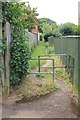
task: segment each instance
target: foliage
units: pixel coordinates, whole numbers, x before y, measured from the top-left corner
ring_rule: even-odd
[[[56,22],[48,18],[40,18],[39,21],[39,32],[45,34],[51,32],[56,28],[57,28],[57,26]]]
[[[54,29],[53,32],[53,37],[59,37],[63,35],[60,33],[58,27],[57,29]]]
[[[31,10],[29,3],[28,2],[28,6],[24,5],[26,4],[21,2],[19,3],[20,2],[9,3],[5,2],[7,3],[3,3],[3,15],[4,21],[8,21],[11,24],[13,32],[12,33],[13,40],[11,42],[10,55],[11,53],[10,66],[10,83],[12,86],[16,86],[14,85],[19,84],[22,79],[22,77],[24,77],[28,72],[29,64],[28,62],[30,58],[29,48],[27,36],[26,38],[25,33],[25,29],[28,28],[30,30],[34,27],[35,21],[34,19],[36,18],[36,9]]]
[[[44,40],[43,39],[43,35],[44,34],[40,33],[40,41]]]
[[[47,41],[45,44],[46,49],[47,48],[49,47],[49,43]]]
[[[1,76],[1,71],[3,70],[3,66],[1,62],[1,57],[3,53],[4,55],[5,45],[5,40],[4,39],[0,39],[0,78]]]
[[[0,42],[0,53],[4,53],[5,47],[6,49],[5,43],[5,39],[7,38],[3,38]]]
[[[39,33],[43,34],[43,28],[39,25],[38,27]]]
[[[78,28],[77,35],[80,35],[80,25],[78,25]]]
[[[45,33],[44,38],[45,42],[48,42],[48,37],[53,36],[53,33],[51,32],[46,34]]]
[[[56,22],[48,18],[40,18],[39,21],[39,32],[43,34],[44,34],[44,38],[45,42],[48,41],[48,37],[52,36],[57,37],[62,35],[60,33],[57,25]]]
[[[40,25],[44,24],[45,23],[50,24],[55,23],[56,25],[56,22],[48,18],[39,18],[39,21]]]
[[[60,37],[61,35],[61,34],[58,29],[55,29],[55,30],[44,35],[44,38],[45,42],[48,42],[48,37],[52,36],[55,37]]]
[[[48,54],[53,54],[55,50],[54,51],[54,47],[50,46],[49,48],[48,46]]]
[[[68,35],[77,35],[78,28],[77,25],[76,25],[72,23],[68,22],[68,23],[61,24],[59,27],[59,30],[60,32],[63,36]]]
[[[23,99],[25,102],[28,101],[33,100],[35,98],[42,97],[40,96],[45,96],[45,95],[50,93],[56,90],[57,88],[57,87],[55,83],[54,81],[53,83],[52,76],[48,75],[44,75],[44,77],[37,78],[39,77],[34,76],[34,81],[33,78],[29,78],[29,77],[25,79],[25,81],[20,85],[19,89],[17,89],[15,90],[16,94],[24,96]],[[39,80],[36,80],[37,79]]]
[[[18,25],[19,27],[19,23],[21,25],[20,23],[22,23],[23,27],[28,29],[29,31],[33,30],[31,29],[35,27],[35,22],[37,25],[36,20],[36,16],[38,16],[38,14],[36,10],[38,8],[35,8],[31,9],[31,7],[29,3],[28,2],[26,6],[24,2],[9,3],[7,2],[5,3],[3,3],[3,13],[4,17],[3,15],[4,19],[6,19],[8,21],[12,24],[16,25],[17,26]]]

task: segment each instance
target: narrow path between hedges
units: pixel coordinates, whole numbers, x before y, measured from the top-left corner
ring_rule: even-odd
[[[24,103],[20,103],[20,104],[13,102],[9,101],[9,100],[3,104],[3,117],[8,118],[77,118],[77,116],[73,111],[72,104],[71,106],[71,101],[68,90],[67,86],[65,86],[65,84],[63,80],[59,78],[55,80],[56,83],[58,87],[58,89],[52,93],[44,97],[42,97],[38,99],[28,102]],[[12,98],[13,100],[15,96],[12,96]],[[47,66],[47,62],[46,64],[43,66]]]

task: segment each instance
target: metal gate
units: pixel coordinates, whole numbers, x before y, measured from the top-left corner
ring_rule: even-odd
[[[44,55],[39,55],[38,58],[32,58],[29,60],[38,60],[38,72],[29,72],[29,74],[52,74],[52,79],[54,82],[54,69],[59,68],[67,68],[67,55],[65,54],[42,54]],[[40,58],[43,57],[48,57],[46,56],[50,57],[53,56],[51,57],[57,56],[61,56],[59,57],[64,56],[66,60],[66,65],[62,66],[54,66],[54,58]],[[51,60],[52,62],[52,66],[44,67],[40,65],[40,61],[43,60]],[[41,72],[41,69],[39,68],[52,68],[52,71],[50,72]]]

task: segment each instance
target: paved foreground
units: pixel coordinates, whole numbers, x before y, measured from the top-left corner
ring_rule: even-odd
[[[56,79],[56,82],[58,86],[59,89],[52,93],[52,94],[45,97],[41,97],[41,98],[30,102],[17,104],[18,103],[10,104],[4,104],[3,107],[3,117],[6,118],[77,118],[77,117],[73,111],[71,106],[71,102],[69,94],[67,88],[64,83],[63,81],[58,79],[57,81]]]

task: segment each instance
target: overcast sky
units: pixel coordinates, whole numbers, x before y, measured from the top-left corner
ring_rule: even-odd
[[[59,24],[62,23],[68,22],[72,22],[76,24],[78,24],[78,3],[80,0],[26,0],[24,1],[29,1],[32,8],[33,7],[37,7],[37,11],[39,14],[38,18],[40,18],[44,17],[49,18],[53,20]],[[25,0],[21,0],[23,1]]]

